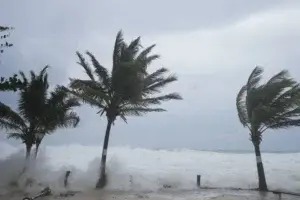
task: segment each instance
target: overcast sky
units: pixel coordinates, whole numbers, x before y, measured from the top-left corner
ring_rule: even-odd
[[[156,43],[155,53],[161,54],[161,59],[151,66],[152,70],[162,66],[168,68],[179,76],[179,81],[165,90],[180,92],[185,100],[163,104],[169,111],[162,114],[153,114],[138,118],[129,118],[128,124],[118,120],[112,130],[110,145],[128,145],[134,147],[159,148],[177,148],[241,150],[251,150],[252,146],[249,140],[248,130],[243,128],[238,121],[235,105],[235,98],[239,89],[245,82],[252,69],[257,65],[264,66],[266,78],[282,69],[288,69],[293,77],[300,81],[300,0],[251,0],[189,0],[185,1],[163,0],[142,1],[138,0],[99,0],[81,1],[77,0],[25,1],[1,0],[0,24],[15,27],[10,39],[15,45],[1,56],[1,76],[9,75],[20,70],[27,71],[31,69],[39,70],[46,65],[51,65],[49,71],[51,84],[66,84],[69,77],[84,77],[82,69],[76,64],[77,60],[75,52],[88,50],[94,53],[100,62],[107,67],[111,67],[112,49],[117,30],[123,29],[126,41],[130,41],[137,36],[141,36],[143,47]],[[95,110],[86,106],[78,109],[82,121],[77,129],[60,130],[45,139],[45,145],[59,145],[67,143],[78,143],[86,145],[102,144],[107,119],[98,117]],[[264,150],[284,150],[289,151],[300,150],[300,128],[286,131],[266,132],[262,146]],[[3,92],[0,96],[2,101],[12,106],[16,105],[16,95]]]

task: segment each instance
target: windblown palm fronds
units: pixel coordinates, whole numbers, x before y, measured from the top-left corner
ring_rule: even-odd
[[[116,37],[113,53],[112,68],[111,73],[106,67],[102,66],[91,52],[85,52],[91,61],[92,68],[81,53],[77,52],[79,60],[78,64],[82,66],[88,77],[86,80],[78,79],[74,78],[70,79],[69,91],[83,102],[88,104],[93,107],[97,108],[100,115],[106,114],[108,122],[103,148],[101,167],[101,175],[96,187],[103,187],[105,184],[105,169],[106,155],[111,125],[118,117],[122,118],[127,123],[127,116],[141,116],[150,112],[159,112],[166,111],[158,106],[164,101],[181,99],[180,94],[174,93],[160,95],[162,89],[171,83],[177,81],[177,77],[173,75],[166,76],[168,70],[164,68],[159,69],[154,72],[149,74],[147,70],[149,65],[160,56],[154,54],[150,54],[155,45],[142,49],[139,36],[129,44],[124,43],[123,35],[120,30]]]
[[[262,140],[262,134],[268,129],[288,128],[292,126],[300,126],[300,85],[288,75],[288,71],[284,70],[273,76],[265,84],[260,84],[261,79],[262,77],[263,69],[257,66],[250,75],[247,82],[240,90],[236,99],[236,103],[239,119],[242,125],[248,128],[250,132],[251,140],[254,145],[257,158],[257,162],[259,179],[259,188],[262,190],[267,190],[267,186],[260,154],[259,146]]]

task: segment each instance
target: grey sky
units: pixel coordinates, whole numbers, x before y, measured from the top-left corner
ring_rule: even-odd
[[[179,81],[165,90],[168,91],[178,91],[184,96],[184,101],[166,103],[167,113],[150,115],[139,118],[129,118],[128,125],[118,120],[112,131],[110,144],[158,148],[232,149],[252,149],[251,144],[248,139],[248,131],[240,125],[236,115],[235,98],[237,92],[255,65],[259,65],[265,67],[265,75],[268,76],[282,69],[288,69],[295,78],[300,79],[300,51],[299,47],[300,33],[300,2],[296,0],[292,1],[270,0],[261,1],[257,0],[215,0],[205,1],[199,0],[179,1],[163,0],[142,1],[134,0],[124,1],[120,0],[102,1],[57,0],[49,1],[23,1],[1,0],[0,24],[16,27],[11,36],[11,40],[15,45],[1,56],[1,75],[8,75],[19,70],[40,69],[46,64],[50,65],[50,79],[53,84],[67,84],[67,77],[83,77],[82,69],[76,64],[75,51],[92,51],[103,65],[110,67],[114,37],[119,29],[123,29],[126,41],[142,35],[142,45],[158,44],[155,51],[163,57],[152,65],[153,69],[163,65],[178,75]],[[82,119],[78,129],[61,130],[46,139],[46,144],[80,143],[87,145],[102,143],[105,129],[105,119],[96,115],[96,110],[83,106],[78,111]],[[267,132],[264,139],[263,150],[299,150],[300,128],[287,131]],[[0,94],[0,99],[14,107],[16,100],[14,94]]]

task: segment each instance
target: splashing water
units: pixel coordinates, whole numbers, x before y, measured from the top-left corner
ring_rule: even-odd
[[[196,188],[196,175],[200,174],[202,178],[202,186],[217,187],[222,187],[253,188],[257,187],[257,174],[254,154],[249,153],[224,153],[188,150],[189,149],[172,151],[164,150],[153,150],[137,148],[121,147],[109,147],[107,167],[108,181],[107,190],[120,190],[127,191],[131,190],[146,191],[156,191],[166,187],[170,187],[177,190],[192,190]],[[49,186],[55,190],[62,189],[65,173],[68,169],[72,171],[70,178],[70,188],[77,190],[84,190],[94,188],[98,175],[100,163],[101,147],[76,145],[68,145],[70,146],[47,147],[42,149],[34,166],[34,170],[30,172],[37,182],[44,186]],[[279,154],[265,153],[263,156],[267,180],[271,189],[283,189],[293,191],[300,191],[300,153]],[[6,144],[0,147],[4,148],[0,162],[0,187],[4,190],[11,182],[17,178],[22,169],[24,161],[24,151]]]

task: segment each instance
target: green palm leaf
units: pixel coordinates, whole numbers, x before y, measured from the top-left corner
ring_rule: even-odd
[[[104,86],[103,88],[109,89],[110,85],[110,77],[109,77],[107,69],[102,66],[97,60],[94,56],[94,55],[87,51],[87,55],[90,56],[91,60],[92,60],[93,66],[94,66],[96,75],[98,75],[99,80]]]
[[[117,33],[117,34],[114,47],[113,54],[113,64],[112,73],[114,73],[116,71],[121,60],[121,55],[124,43],[123,36],[123,34],[121,30]]]
[[[300,85],[293,79],[289,77],[288,71],[283,70],[272,77],[264,84],[258,85],[263,71],[262,68],[256,67],[252,72],[248,80],[246,85],[242,87],[237,96],[236,102],[239,119],[243,126],[248,126],[252,133],[263,132],[269,128],[273,129],[286,128],[289,126],[298,126],[298,119],[300,115],[299,104],[300,106]]]
[[[88,75],[91,80],[95,81],[95,78],[94,78],[92,70],[89,65],[85,60],[83,56],[78,52],[76,52],[77,57],[78,55],[79,60],[80,61],[76,63],[80,65],[84,68],[86,74]]]
[[[22,117],[19,114],[12,110],[12,109],[1,102],[0,103],[0,126],[4,127],[2,128],[17,130],[17,129],[21,129],[27,126],[26,125],[26,124]]]

